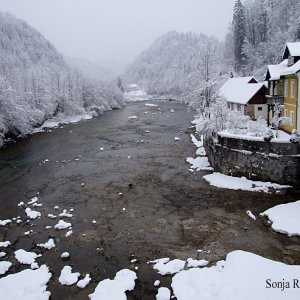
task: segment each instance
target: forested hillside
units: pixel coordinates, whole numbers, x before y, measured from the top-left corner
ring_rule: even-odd
[[[190,89],[190,80],[189,76],[199,67],[199,63],[209,48],[217,61],[221,54],[221,43],[214,38],[209,37],[203,34],[199,35],[192,33],[180,33],[172,31],[160,37],[146,50],[141,53],[132,64],[128,66],[124,75],[125,81],[133,83],[137,83],[144,88],[151,94],[182,96]]]
[[[41,125],[44,121],[54,116],[62,116],[83,114],[87,112],[96,114],[123,104],[123,96],[116,87],[104,82],[97,82],[86,78],[75,69],[71,69],[52,45],[38,32],[26,23],[9,14],[0,13],[0,146],[3,142],[3,138],[8,135],[22,136],[33,132],[34,127]]]
[[[228,68],[232,68],[239,74],[249,75],[254,74],[261,80],[266,70],[266,65],[278,63],[281,61],[284,47],[286,42],[300,41],[300,0],[247,0],[245,1],[237,0],[234,7],[233,23],[229,30],[225,40],[225,63]]]

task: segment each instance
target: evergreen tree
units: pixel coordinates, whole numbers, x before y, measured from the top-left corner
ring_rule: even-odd
[[[246,59],[244,51],[246,33],[245,26],[246,26],[245,21],[245,15],[244,8],[241,2],[241,0],[236,0],[233,11],[233,36],[234,44],[235,66],[235,70],[237,71],[241,71]]]

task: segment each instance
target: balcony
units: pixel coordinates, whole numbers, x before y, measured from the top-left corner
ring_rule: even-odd
[[[284,96],[282,95],[276,95],[270,96],[272,95],[266,95],[267,100],[267,104],[270,105],[277,105],[275,104],[283,105],[284,103]]]

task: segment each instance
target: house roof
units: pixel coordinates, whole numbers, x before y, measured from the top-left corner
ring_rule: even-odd
[[[288,67],[288,59],[284,59],[280,64],[276,65],[268,65],[268,70],[270,78],[270,80],[279,80],[281,76],[290,75],[295,74],[300,71],[300,60],[292,66]]]
[[[300,56],[300,42],[295,42],[293,43],[287,43],[285,48],[283,57],[284,59],[288,58],[288,51],[291,57],[292,56]]]
[[[238,78],[232,78],[228,79],[226,83],[222,86],[219,92],[219,93],[225,97],[228,102],[232,102],[244,105],[248,103],[255,94],[263,87],[265,87],[263,83],[249,83],[249,81],[255,77],[242,77]]]

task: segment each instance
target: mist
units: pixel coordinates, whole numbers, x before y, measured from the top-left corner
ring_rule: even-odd
[[[84,58],[115,70],[120,71],[136,57],[140,52],[146,48],[159,36],[171,30],[186,32],[190,31],[212,35],[220,39],[223,38],[229,23],[232,19],[232,8],[235,0],[187,0],[183,1],[177,0],[153,0],[149,1],[131,0],[52,0],[0,0],[1,11],[7,11],[24,20],[41,32],[60,52],[67,56]]]

